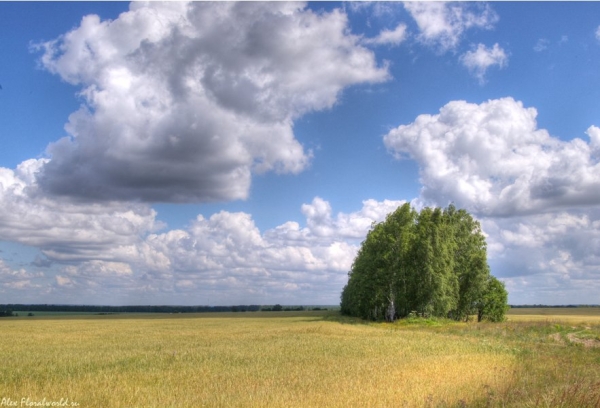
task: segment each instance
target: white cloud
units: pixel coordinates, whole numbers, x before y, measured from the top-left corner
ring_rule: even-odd
[[[367,1],[353,1],[349,2],[345,2],[343,7],[352,13],[368,13],[370,17],[374,17],[378,20],[386,20],[388,21],[395,18],[402,13],[402,7],[401,3],[393,2]]]
[[[482,220],[484,230],[489,234],[488,245],[494,249],[489,252],[493,272],[505,281],[512,297],[520,299],[520,303],[546,303],[550,304],[583,303],[596,304],[600,275],[600,256],[597,251],[600,244],[600,213],[595,209],[581,209],[506,218],[486,218]],[[531,293],[531,287],[536,287],[535,292]]]
[[[260,298],[266,298],[302,302],[317,296],[330,299],[338,297],[358,248],[359,240],[365,236],[373,221],[380,221],[404,202],[366,200],[361,211],[333,216],[330,204],[317,196],[310,204],[302,205],[302,211],[306,218],[306,227],[302,228],[297,222],[288,222],[261,234],[249,214],[221,212],[206,218],[200,216],[185,230],[177,230],[149,236],[145,243],[151,248],[149,253],[159,253],[168,260],[163,269],[150,272],[158,276],[166,274],[171,282],[185,281],[186,289],[192,286],[201,291],[218,288],[226,297],[232,291],[260,303]],[[140,269],[148,270],[147,264]]]
[[[599,128],[595,126],[590,126],[586,132],[590,140],[590,146],[592,153],[596,158],[600,157],[600,128]]]
[[[600,246],[600,211],[596,210],[600,202],[600,129],[592,125],[587,131],[589,142],[576,138],[567,142],[551,136],[546,130],[536,128],[536,111],[509,97],[473,105],[463,101],[453,101],[442,107],[438,115],[420,115],[413,123],[393,129],[384,137],[384,143],[397,159],[412,158],[419,164],[422,187],[420,201],[428,205],[444,206],[451,202],[477,216],[487,237],[492,272],[506,282],[511,298],[523,303],[565,304],[575,298],[582,303],[597,303],[600,257],[597,250]]]
[[[300,208],[307,219],[304,228],[295,222],[288,222],[262,233],[256,226],[250,214],[221,211],[206,218],[200,215],[187,228],[152,233],[152,213],[146,224],[125,228],[124,208],[115,206],[110,213],[94,212],[95,207],[84,204],[63,206],[65,202],[53,202],[47,198],[41,206],[24,196],[9,197],[22,184],[17,180],[5,189],[7,177],[2,177],[0,200],[12,205],[14,220],[6,212],[0,219],[0,233],[14,241],[40,247],[53,265],[42,272],[34,273],[21,269],[16,272],[0,261],[0,287],[16,301],[23,301],[25,294],[40,303],[60,294],[61,298],[72,303],[118,303],[129,304],[165,302],[172,303],[175,295],[178,302],[190,304],[208,303],[215,304],[280,302],[289,303],[331,303],[337,301],[359,245],[374,221],[379,221],[404,202],[366,200],[358,212],[333,214],[329,203],[318,197]],[[41,230],[36,237],[30,236],[37,227]],[[15,175],[3,169],[2,175]],[[54,228],[50,223],[61,219]]]
[[[390,30],[386,29],[382,30],[376,37],[370,38],[366,38],[361,42],[365,44],[382,45],[386,45],[397,46],[401,44],[406,38],[406,32],[407,28],[405,24],[399,24],[394,30]]]
[[[595,32],[596,39],[600,41],[600,27],[599,25]]]
[[[504,50],[496,43],[492,48],[488,48],[483,44],[479,44],[474,49],[463,54],[460,59],[462,63],[470,72],[476,76],[482,85],[485,81],[485,75],[488,69],[493,66],[497,66],[500,68],[504,68],[508,63],[508,57]]]
[[[101,204],[87,203],[75,203],[63,198],[49,198],[42,194],[35,183],[35,174],[46,161],[32,159],[21,163],[16,170],[0,168],[0,235],[4,239],[39,248],[48,257],[54,260],[68,261],[85,260],[90,256],[99,256],[112,257],[111,252],[119,252],[135,244],[139,239],[160,226],[155,220],[156,212],[146,205],[130,203],[105,202]]]
[[[534,51],[539,52],[546,51],[544,50],[548,49],[549,44],[549,40],[548,40],[544,38],[540,38],[542,39],[538,39],[538,40],[534,47],[533,46]]]
[[[97,260],[93,260],[89,261],[83,262],[76,267],[72,266],[68,266],[65,268],[65,272],[73,276],[84,276],[89,278],[106,277],[112,278],[117,277],[124,277],[131,276],[133,272],[129,264],[118,262],[109,262]]]
[[[73,287],[74,285],[73,281],[69,278],[61,275],[56,275],[55,280],[56,278],[56,282],[59,287]]]
[[[592,141],[588,143],[578,138],[566,142],[549,135],[546,130],[537,128],[535,108],[524,108],[522,103],[509,98],[488,101],[479,105],[460,101],[453,101],[444,106],[437,115],[420,115],[413,123],[393,129],[384,138],[385,145],[397,158],[410,157],[419,163],[423,198],[444,205],[451,201],[479,215],[513,215],[549,211],[562,208],[596,205],[600,202],[600,169],[597,144],[598,128],[592,127],[588,131]]]
[[[497,14],[487,5],[474,5],[467,3],[435,2],[405,2],[404,6],[414,19],[420,31],[419,39],[426,44],[438,47],[442,52],[454,49],[460,41],[465,30],[472,28],[491,29],[498,20]]]
[[[32,282],[39,278],[44,278],[44,272],[37,272],[37,273],[28,271],[22,268],[18,270],[12,269],[4,260],[0,258],[0,293],[16,289],[29,290],[41,287],[41,285]]]
[[[348,214],[343,213],[339,213],[335,219],[331,217],[331,208],[328,202],[317,196],[311,203],[302,205],[302,213],[307,217],[307,226],[310,230],[311,234],[317,236],[335,236],[353,239],[361,239],[365,237],[374,220],[379,221],[385,219],[386,215],[392,212],[406,201],[385,200],[381,202],[371,199],[363,201],[363,207],[360,211]]]
[[[311,156],[296,139],[293,132],[293,121],[308,112],[331,108],[344,88],[353,84],[381,82],[388,78],[387,68],[377,66],[373,52],[360,45],[360,37],[349,34],[347,16],[340,11],[317,13],[308,10],[303,3],[152,2],[131,4],[130,10],[112,21],[102,21],[95,15],[85,16],[78,27],[55,40],[38,45],[43,52],[41,60],[44,67],[70,83],[80,86],[84,104],[79,111],[72,114],[66,127],[69,136],[50,145],[47,150],[51,160],[43,165],[39,177],[40,186],[51,193],[93,200],[202,201],[243,199],[247,196],[252,174],[262,172],[297,173],[308,167]],[[389,33],[387,40],[398,40],[398,33]]]

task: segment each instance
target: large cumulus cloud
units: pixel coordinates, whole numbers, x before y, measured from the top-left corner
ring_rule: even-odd
[[[423,198],[441,203],[453,202],[478,214],[487,216],[510,215],[541,212],[576,206],[594,205],[600,203],[600,170],[598,150],[598,128],[592,126],[588,129],[589,141],[576,138],[569,141],[564,141],[550,135],[546,130],[537,128],[535,108],[525,108],[522,103],[508,97],[477,104],[454,100],[441,108],[439,114],[432,115],[428,114],[420,115],[413,123],[395,128],[384,137],[384,144],[398,158],[409,157],[419,162]]]
[[[138,200],[156,202],[189,202],[242,199],[248,195],[252,174],[261,172],[298,173],[308,166],[311,155],[296,139],[293,130],[293,120],[308,112],[333,107],[342,89],[353,84],[381,82],[388,78],[387,68],[378,66],[373,53],[360,45],[360,38],[349,34],[347,16],[342,12],[316,13],[307,9],[303,3],[154,2],[132,3],[130,10],[113,21],[102,21],[95,14],[84,17],[78,27],[55,40],[39,44],[42,65],[65,80],[81,87],[82,108],[70,116],[66,129],[68,136],[49,146],[47,152],[51,160],[43,165],[38,178],[40,186],[52,194],[99,200]]]

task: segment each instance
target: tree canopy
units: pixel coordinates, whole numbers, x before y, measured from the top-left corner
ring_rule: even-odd
[[[491,275],[487,261],[487,245],[479,223],[465,210],[457,210],[452,204],[446,208],[425,208],[419,213],[407,203],[388,215],[385,221],[372,226],[353,263],[348,282],[341,295],[341,307],[342,313],[367,319],[382,320],[392,320],[414,313],[425,316],[449,317],[458,320],[467,320],[471,314],[477,314],[479,320],[502,321],[507,308],[507,293],[502,282]]]

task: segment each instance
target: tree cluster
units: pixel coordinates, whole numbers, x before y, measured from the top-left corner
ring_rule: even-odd
[[[273,311],[277,312],[282,311],[303,311],[305,310],[304,306],[291,306],[285,307],[279,304],[277,304],[272,307],[263,307],[262,306],[261,311]],[[316,309],[311,309],[314,310]]]
[[[458,210],[452,205],[446,208],[425,208],[420,212],[415,211],[409,204],[405,204],[386,217],[385,221],[372,226],[353,263],[348,282],[341,295],[341,313],[367,319],[391,321],[414,314],[425,316],[447,317],[457,320],[468,320],[470,315],[477,314],[479,320],[502,321],[507,309],[507,293],[502,283],[490,274],[487,258],[487,245],[479,223],[465,210]]]

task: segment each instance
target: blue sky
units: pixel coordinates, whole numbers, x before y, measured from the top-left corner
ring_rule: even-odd
[[[0,302],[126,304],[337,304],[354,257],[372,222],[381,220],[404,201],[417,207],[454,204],[468,210],[480,221],[488,238],[488,258],[493,274],[506,283],[511,304],[600,303],[600,114],[600,4],[592,2],[392,3],[237,3],[0,2],[0,141]]]

